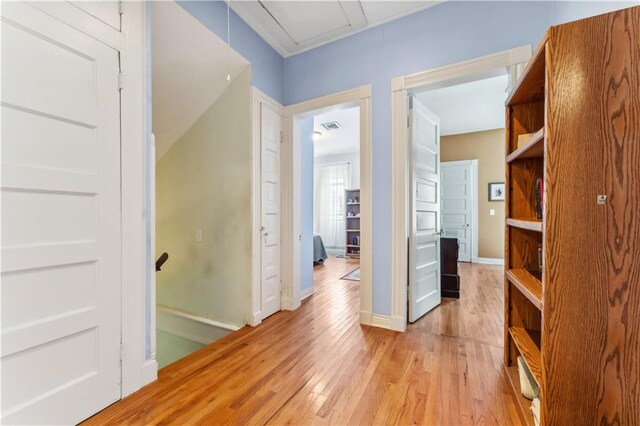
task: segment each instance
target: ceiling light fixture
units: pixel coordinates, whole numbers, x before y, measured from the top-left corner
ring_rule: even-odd
[[[227,0],[227,72],[228,70],[226,80],[229,81],[231,80],[230,71],[230,18],[230,1],[232,0]]]

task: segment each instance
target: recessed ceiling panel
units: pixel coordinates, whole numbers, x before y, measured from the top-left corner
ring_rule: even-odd
[[[261,1],[263,6],[280,25],[284,30],[297,45],[337,31],[347,28],[351,25],[347,16],[340,2],[338,1],[303,1],[299,2],[281,1]]]

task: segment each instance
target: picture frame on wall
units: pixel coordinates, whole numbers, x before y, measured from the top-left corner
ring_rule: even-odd
[[[493,201],[505,201],[506,194],[505,187],[505,182],[492,182],[488,184],[488,201],[492,202]]]

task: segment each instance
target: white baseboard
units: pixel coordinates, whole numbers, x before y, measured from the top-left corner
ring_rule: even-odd
[[[201,317],[163,306],[158,306],[156,311],[157,313],[157,325],[158,329],[205,345],[209,344],[231,333],[240,329],[238,326],[220,322]]]
[[[497,265],[504,265],[504,259],[500,258],[488,258],[478,257],[472,259],[472,263],[484,264]]]
[[[301,300],[304,300],[314,294],[314,287],[312,286],[307,288],[302,289],[301,298]]]
[[[259,312],[255,313],[253,313],[250,319],[249,324],[250,326],[254,327],[262,323],[262,311]]]
[[[292,298],[284,297],[282,300],[282,310],[287,310],[291,311],[295,310],[295,309]]]
[[[406,328],[406,319],[399,317],[392,317],[392,316],[376,314],[374,313],[372,316],[372,326],[377,327],[383,328],[395,331],[404,332]]]
[[[157,380],[158,366],[156,359],[152,359],[146,361],[142,366],[141,370],[141,374],[142,386],[144,386],[156,380]]]
[[[365,325],[372,325],[372,313],[367,311],[360,311],[359,319],[360,324]]]

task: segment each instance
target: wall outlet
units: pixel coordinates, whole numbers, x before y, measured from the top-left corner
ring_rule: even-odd
[[[495,209],[490,209],[489,212],[490,216],[495,216]]]
[[[197,229],[196,232],[196,242],[202,242],[203,240],[203,233],[201,229]]]

